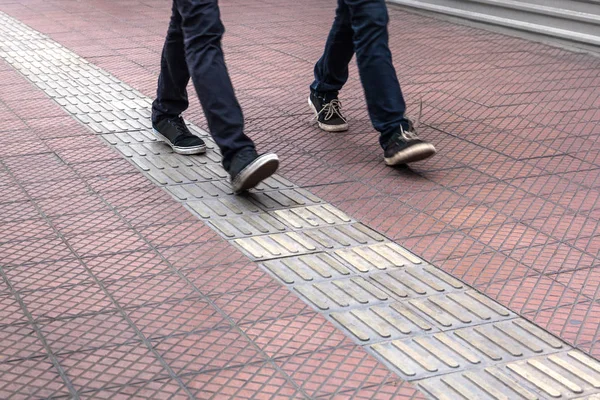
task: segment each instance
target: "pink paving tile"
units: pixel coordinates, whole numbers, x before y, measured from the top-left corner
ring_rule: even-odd
[[[47,182],[57,180],[73,180],[77,179],[75,173],[54,154],[46,152],[42,154],[37,154],[18,157],[12,157],[3,162],[11,172],[16,180],[23,183]]]
[[[454,229],[461,229],[463,230],[483,226],[497,225],[509,222],[512,222],[512,217],[499,213],[488,207],[483,205],[462,205],[464,206],[454,208],[438,210],[432,212],[432,216],[438,219],[443,223],[447,224]]]
[[[590,302],[582,302],[575,304],[554,308],[534,313],[530,313],[523,315],[528,319],[571,344],[576,345],[584,343],[597,342],[598,336],[598,328],[600,324],[599,310],[600,306],[598,303]]]
[[[32,325],[24,324],[22,325],[11,325],[0,327],[0,363],[13,362],[16,360],[38,357],[46,355],[43,345]]]
[[[194,333],[183,336],[175,336],[155,342],[154,347],[167,364],[179,375],[232,368],[254,363],[265,362],[265,357],[255,347],[255,346],[235,330],[213,330]]]
[[[215,266],[226,265],[234,263],[243,263],[247,262],[247,257],[223,239],[202,244],[194,244],[179,246],[175,246],[161,249],[161,253],[169,263],[178,269],[204,268],[210,266]]]
[[[553,273],[582,268],[588,268],[598,263],[598,259],[591,255],[587,254],[567,243],[554,243],[545,245],[519,249],[508,252],[510,257],[528,266],[541,273]]]
[[[597,260],[600,256],[600,235],[596,235],[591,237],[576,239],[569,242],[572,246],[590,255],[595,257]]]
[[[191,286],[183,279],[176,274],[169,273],[161,275],[143,276],[128,280],[122,280],[110,281],[105,283],[106,289],[117,302],[123,307],[132,307],[165,302],[165,301],[180,300],[193,295],[198,295]]]
[[[72,149],[56,150],[57,155],[65,164],[69,165],[94,162],[95,161],[104,161],[117,159],[121,159],[122,155],[114,149],[107,146],[94,137],[89,138],[89,143],[83,148]],[[97,144],[99,146],[93,146]]]
[[[527,196],[506,201],[502,201],[496,202],[491,205],[492,208],[512,217],[516,219],[529,222],[538,219],[543,221],[547,218],[553,215],[557,215],[563,213],[567,213],[567,209],[559,204],[550,201],[546,198],[539,197],[534,195],[527,195]]]
[[[51,225],[46,220],[40,219],[29,219],[20,221],[10,222],[0,224],[0,231],[2,232],[2,236],[0,239],[0,243],[9,242],[31,240],[56,235]]]
[[[58,371],[52,363],[46,358],[39,358],[8,363],[0,363],[0,398],[28,398],[32,397],[41,398],[49,398],[69,395],[69,392],[64,382],[58,374]]]
[[[168,302],[135,308],[127,311],[129,317],[140,331],[149,339],[155,339],[168,336],[230,327],[230,323],[225,318],[214,306],[210,305],[207,301],[199,299],[187,299],[182,301],[172,302]]]
[[[95,192],[102,194],[106,198],[105,194],[111,192],[118,192],[118,196],[123,196],[123,190],[131,190],[135,189],[136,192],[146,189],[159,191],[160,189],[156,187],[153,183],[140,173],[135,173],[94,177],[87,178],[87,182]]]
[[[135,331],[119,313],[112,312],[109,312],[57,320],[40,321],[39,326],[46,342],[54,354],[59,355],[65,353],[79,352],[102,347],[112,347],[128,343],[139,342],[140,340]]]
[[[101,161],[88,162],[79,164],[75,164],[71,166],[75,172],[85,179],[105,177],[113,175],[117,175],[130,174],[136,172],[135,167],[129,162],[121,157],[120,158]],[[107,145],[101,145],[104,147]]]
[[[63,200],[72,196],[80,196],[92,193],[87,185],[82,180],[76,179],[68,179],[66,180],[42,181],[35,183],[28,183],[23,185],[23,188],[31,198],[37,200],[59,198]]]
[[[11,268],[6,268],[4,271],[10,283],[15,290],[19,292],[35,291],[45,289],[70,286],[85,283],[91,283],[91,277],[87,272],[79,260],[73,259],[70,260],[56,261],[45,263],[39,263]]]
[[[173,201],[173,198],[167,193],[154,185],[150,185],[139,187],[128,187],[125,184],[125,188],[121,187],[121,190],[111,191],[101,193],[101,198],[105,200],[110,206],[115,208],[120,209],[132,206],[137,206],[157,202],[161,203]]]
[[[162,225],[188,223],[197,221],[197,217],[195,216],[181,204],[172,201],[160,204],[158,202],[145,205],[129,207],[120,211],[120,215],[130,224],[135,227],[140,227],[152,225]]]
[[[21,306],[14,296],[7,294],[0,294],[0,326],[18,324],[22,324],[28,322],[28,320]]]
[[[0,205],[4,203],[22,202],[28,200],[26,193],[7,175],[4,176],[0,173]]]
[[[469,284],[475,286],[482,288],[491,283],[501,281],[511,280],[525,277],[529,275],[537,275],[537,273],[529,267],[501,253],[495,253],[491,252],[467,256],[455,259],[443,260],[436,263],[436,266]]]
[[[558,307],[568,305],[587,300],[580,293],[545,276],[538,275],[519,279],[515,279],[491,284],[480,288],[486,295],[498,301],[512,310],[517,313],[540,312],[545,309]]]
[[[89,193],[91,194],[85,194],[70,196],[68,202],[63,198],[41,199],[35,201],[45,215],[49,217],[56,217],[66,215],[97,211],[101,210],[105,212],[110,210],[108,205],[104,203],[98,195]]]
[[[136,231],[129,229],[119,229],[93,233],[78,234],[65,238],[68,243],[79,256],[84,257],[89,257],[124,252],[147,251],[152,250],[151,246],[142,239]]]
[[[34,263],[49,262],[74,258],[74,255],[61,239],[53,236],[17,242],[11,242],[0,244],[0,252],[3,256],[3,266],[8,267]]]
[[[200,246],[211,245],[208,242],[217,240],[219,237],[214,231],[203,222],[197,220],[192,222],[164,224],[146,227],[137,228],[141,235],[153,245],[159,247],[175,246],[191,244],[196,244]]]
[[[448,232],[435,235],[419,236],[398,240],[396,240],[397,243],[409,249],[420,256],[431,262],[437,262],[441,260],[460,258],[468,255],[479,254],[485,251],[489,251],[486,246],[461,232]]]
[[[510,251],[521,248],[530,246],[551,244],[556,241],[547,235],[527,226],[527,225],[520,223],[509,222],[501,225],[485,226],[474,228],[468,231],[469,236],[475,239],[489,247],[497,251]]]
[[[102,231],[106,231],[118,229],[128,229],[128,225],[113,211],[105,210],[107,211],[97,211],[89,213],[68,215],[57,217],[52,219],[52,224],[64,237],[69,237],[82,234],[89,234]]]
[[[597,300],[600,295],[600,266],[594,266],[596,267],[580,269],[576,271],[568,272],[563,272],[552,276],[552,278],[564,285],[586,296],[592,300]]]
[[[260,322],[250,325],[243,325],[241,328],[248,337],[263,351],[271,358],[275,358],[325,350],[352,344],[350,340],[321,315],[316,313],[307,313],[307,314]]]
[[[269,363],[258,363],[241,367],[214,372],[183,377],[184,382],[195,397],[200,399],[219,398],[252,399],[282,399],[300,399],[305,398],[298,389],[291,384],[284,375],[277,371]]]
[[[361,400],[359,399],[370,400],[401,399],[412,400],[426,400],[425,395],[418,391],[414,386],[407,382],[395,382],[383,385],[378,385],[354,391],[349,391],[335,394],[334,398],[342,400],[346,399]]]
[[[138,384],[147,381],[166,377],[167,373],[156,357],[142,344],[133,344],[85,351],[63,355],[57,357],[60,364],[64,369],[67,376],[71,381],[76,389],[81,391],[86,390],[101,389],[107,387]]]
[[[389,371],[368,354],[359,346],[350,346],[327,351],[304,354],[275,360],[276,364],[311,397],[319,397],[349,390],[357,390],[367,387],[385,384],[396,379]]]
[[[204,267],[181,271],[185,275],[199,291],[206,295],[213,296],[220,294],[239,292],[248,290],[259,289],[272,286],[277,286],[278,284],[273,278],[258,267],[255,263],[249,262],[242,262],[231,264],[224,264]]]
[[[112,399],[123,398],[139,400],[168,398],[174,400],[179,400],[190,399],[178,382],[167,378],[150,381],[146,381],[139,383],[107,388],[95,391],[82,392],[79,397],[82,399]]]
[[[228,315],[232,320],[238,324],[244,324],[294,316],[307,313],[312,314],[312,309],[286,288],[278,286],[264,288],[259,290],[251,290],[239,293],[221,295],[213,298],[216,305]]]
[[[172,270],[166,261],[157,253],[153,251],[137,251],[85,258],[83,262],[99,280],[106,281],[129,280],[144,276],[150,276],[172,272]]]
[[[23,302],[34,319],[41,320],[72,317],[81,314],[91,314],[101,312],[111,311],[116,308],[110,299],[103,291],[100,287],[95,284],[86,284],[67,287],[62,287],[23,293],[21,295]]]
[[[30,201],[16,201],[14,202],[4,203],[0,204],[0,223],[4,224],[9,222],[33,219],[39,219],[41,216],[39,212],[35,207],[34,203]]]

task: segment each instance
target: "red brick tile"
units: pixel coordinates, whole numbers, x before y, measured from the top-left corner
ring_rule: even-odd
[[[269,399],[300,399],[304,397],[295,387],[288,382],[284,375],[274,369],[269,363],[248,365],[242,367],[184,377],[184,382],[191,392],[199,398],[221,398],[252,399],[256,398]]]
[[[220,240],[208,242],[203,244],[193,244],[180,246],[176,246],[160,249],[161,253],[169,263],[178,269],[202,268],[210,266],[214,266],[227,265],[232,263],[247,262],[247,257],[227,242],[220,239]]]
[[[136,326],[147,338],[154,339],[168,336],[178,334],[210,330],[231,326],[225,318],[217,309],[204,300],[196,299],[189,299],[176,302],[163,303],[131,309],[127,311],[129,316]]]
[[[152,249],[150,245],[140,238],[139,234],[132,229],[118,229],[114,230],[85,234],[79,234],[68,237],[67,241],[76,253],[83,257],[89,257],[124,252],[147,251]]]
[[[39,358],[8,363],[0,363],[0,398],[26,398],[30,397],[43,398],[47,398],[63,396],[68,396],[69,392],[64,382],[60,377],[57,370],[50,360],[43,358]]]
[[[491,226],[485,226],[472,229],[468,231],[469,236],[497,251],[510,251],[524,247],[549,244],[555,242],[549,236],[525,225],[521,223],[506,223],[506,224]]]
[[[467,256],[455,259],[443,260],[436,263],[438,267],[469,284],[480,287],[484,287],[494,282],[510,280],[525,277],[531,275],[538,275],[531,268],[501,253],[490,252]]]
[[[203,222],[197,221],[182,223],[174,223],[166,225],[158,225],[145,227],[141,227],[137,229],[147,240],[155,246],[160,247],[175,246],[191,244],[195,244],[207,246],[211,245],[210,241],[214,241],[220,238],[216,233]]]
[[[6,294],[2,294],[0,297],[0,326],[8,325],[13,324],[21,324],[27,322],[28,320],[19,303],[14,296]]]
[[[275,358],[325,350],[352,344],[350,340],[322,316],[316,313],[307,313],[307,314],[260,322],[250,325],[245,325],[241,328],[251,340],[257,344],[269,357]]]
[[[552,273],[590,267],[597,262],[596,258],[577,249],[567,243],[553,243],[540,246],[536,246],[513,250],[510,251],[510,257],[528,266],[541,273]]]
[[[69,354],[57,357],[67,376],[71,381],[76,389],[81,391],[126,385],[131,385],[147,381],[166,377],[167,373],[154,355],[143,344],[137,344],[91,350]]]
[[[58,237],[51,236],[37,239],[15,242],[11,242],[0,244],[0,252],[3,256],[3,266],[8,267],[34,263],[47,262],[69,259],[74,258],[74,254],[70,250]]]
[[[97,211],[90,213],[69,215],[57,217],[52,219],[52,224],[63,236],[68,237],[83,234],[89,234],[97,232],[119,229],[128,229],[127,224],[121,220],[117,214],[111,211],[108,210],[104,211]]]
[[[81,314],[89,314],[114,310],[115,306],[101,288],[95,284],[88,284],[68,287],[62,287],[23,293],[21,296],[23,302],[35,320],[45,319],[52,319],[72,317]]]
[[[181,300],[185,298],[196,294],[193,288],[179,276],[174,274],[169,273],[161,275],[144,276],[129,280],[121,280],[106,282],[106,289],[122,307],[131,307],[164,302],[174,300]]]
[[[144,276],[150,276],[172,272],[172,270],[159,254],[153,251],[137,251],[85,258],[83,261],[85,264],[98,279],[104,281],[127,280],[133,279]]]
[[[596,342],[598,337],[598,329],[600,321],[599,315],[599,304],[591,302],[583,302],[575,304],[554,308],[534,313],[525,314],[525,317],[529,319],[537,325],[545,329],[573,345],[578,345],[584,343]]]
[[[392,379],[390,372],[362,349],[357,346],[351,346],[328,351],[309,353],[275,360],[276,364],[311,397],[330,395],[339,392],[359,389],[370,386],[383,385]]]
[[[21,359],[38,357],[47,355],[43,345],[32,326],[27,324],[21,325],[8,325],[0,328],[0,357],[1,363],[13,362]]]
[[[80,399],[113,399],[118,398],[137,399],[141,400],[146,399],[152,399],[167,398],[175,400],[182,400],[190,398],[185,391],[176,381],[167,378],[156,380],[108,388],[96,391],[85,392],[80,394]]]
[[[64,319],[43,321],[39,325],[41,331],[44,336],[46,342],[54,354],[60,355],[66,353],[78,352],[105,347],[113,347],[127,343],[131,344],[140,340],[135,331],[120,314],[113,312],[109,312]]]
[[[13,288],[17,291],[22,292],[56,288],[81,284],[91,282],[91,278],[79,260],[73,260],[56,261],[45,263],[41,263],[5,269],[5,273]]]
[[[559,283],[554,280],[544,276],[538,275],[519,279],[515,279],[491,284],[481,288],[486,295],[496,300],[516,313],[539,312],[548,308],[554,308],[587,300],[580,293]]]
[[[286,288],[276,286],[274,287],[269,287],[258,290],[252,290],[234,294],[226,294],[214,298],[214,303],[238,324],[243,324],[282,318],[313,312],[308,306]]]
[[[223,264],[186,270],[182,271],[185,275],[199,291],[206,295],[213,296],[226,293],[232,293],[274,286],[279,286],[278,282],[265,272],[260,269],[255,263],[247,262],[241,262],[232,264]]]
[[[251,343],[235,330],[211,330],[163,339],[157,342],[154,347],[167,364],[179,375],[231,368],[242,366],[251,363],[265,362],[265,358]]]

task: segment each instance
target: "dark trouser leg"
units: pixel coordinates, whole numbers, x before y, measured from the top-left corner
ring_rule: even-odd
[[[174,0],[176,10],[181,18],[181,28],[185,58],[181,59],[180,52],[174,55],[173,63],[178,63],[177,72],[181,65],[187,65],[187,75],[186,82],[191,78],[206,117],[211,135],[219,147],[223,156],[223,166],[228,170],[233,156],[239,151],[246,148],[254,148],[254,144],[250,138],[244,134],[244,123],[242,111],[235,94],[224,60],[221,42],[224,31],[217,0]],[[178,82],[183,81],[183,76],[178,74]]]
[[[157,96],[152,105],[152,121],[155,123],[162,118],[178,116],[186,110],[189,104],[186,88],[190,78],[186,62],[184,44],[183,33],[181,27],[182,20],[181,16],[177,10],[175,3],[173,3],[173,10],[161,58],[161,70],[158,81],[157,92]]]
[[[392,57],[388,43],[388,33],[387,26],[389,19],[386,5],[384,0],[343,0],[350,10],[352,27],[354,34],[354,46],[361,80],[364,90],[370,118],[375,129],[380,132],[380,144],[384,146],[401,125],[408,130],[408,123],[405,117],[406,106],[392,61]]]
[[[338,0],[338,5],[334,22],[329,34],[323,54],[315,66],[314,71],[315,79],[310,89],[325,96],[327,100],[336,96],[348,79],[348,66],[354,54],[353,34],[349,10],[343,0]]]

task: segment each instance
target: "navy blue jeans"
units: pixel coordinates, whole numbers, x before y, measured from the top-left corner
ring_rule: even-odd
[[[408,128],[408,122],[405,118],[406,106],[393,64],[388,42],[388,32],[387,27],[389,19],[387,8],[384,0],[339,0],[334,22],[327,40],[323,55],[317,63],[314,70],[315,80],[310,88],[327,98],[336,96],[348,79],[348,66],[355,53],[361,81],[364,90],[370,119],[374,127],[380,134],[380,143],[383,147],[400,127]]]
[[[224,60],[221,42],[224,31],[217,0],[173,0],[172,14],[161,58],[161,70],[158,82],[157,96],[153,104],[152,119],[154,123],[162,118],[178,116],[188,108],[188,96],[186,88],[191,78],[206,117],[211,135],[222,152],[224,168],[228,171],[232,157],[241,149],[254,147],[252,140],[244,134],[244,121],[242,111],[235,94]]]

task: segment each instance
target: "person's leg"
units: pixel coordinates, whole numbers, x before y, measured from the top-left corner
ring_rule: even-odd
[[[392,56],[388,44],[388,33],[387,26],[389,18],[386,5],[384,0],[344,0],[350,10],[352,27],[354,34],[354,43],[361,82],[363,86],[370,118],[375,129],[381,134],[380,142],[383,146],[400,126],[407,123],[405,117],[405,103],[395,69],[392,63]],[[404,125],[404,129],[408,129],[408,125]]]
[[[175,0],[176,7],[182,18],[183,41],[185,52],[185,60],[193,83],[206,117],[211,135],[220,149],[224,168],[229,172],[234,191],[239,192],[253,187],[276,171],[279,163],[276,154],[257,155],[253,141],[244,132],[244,121],[242,111],[235,94],[225,63],[221,42],[224,31],[217,0]]]
[[[189,155],[203,153],[207,150],[204,141],[191,133],[180,115],[188,108],[188,97],[186,88],[190,78],[185,58],[183,35],[181,27],[183,21],[173,2],[172,14],[161,58],[161,70],[158,81],[157,95],[152,105],[152,124],[155,135],[166,142],[176,153]]]
[[[330,100],[337,97],[338,93],[346,82],[348,78],[348,66],[354,54],[353,32],[351,22],[349,10],[344,0],[338,0],[338,6],[336,10],[336,16],[329,34],[322,57],[317,62],[314,69],[314,75],[315,79],[310,88],[312,91],[327,97],[326,100]]]
[[[320,128],[326,131],[335,132],[347,130],[348,126],[345,118],[341,112],[341,104],[338,99],[338,94],[348,79],[348,66],[354,54],[353,35],[349,11],[343,0],[339,0],[335,18],[327,40],[323,54],[316,64],[314,70],[314,81],[310,87],[311,94],[308,101],[309,105],[315,114]]]
[[[423,141],[417,137],[411,122],[405,116],[406,106],[398,79],[392,61],[392,57],[388,42],[388,31],[387,27],[389,20],[388,12],[385,0],[343,0],[349,8],[354,36],[354,44],[361,81],[364,89],[369,115],[374,127],[380,134],[379,140],[383,149],[386,163],[392,165],[418,161],[429,157],[435,153],[435,147]]]
[[[223,165],[228,171],[233,157],[242,149],[254,149],[254,144],[250,138],[244,134],[244,121],[242,111],[235,94],[225,63],[221,43],[224,31],[217,0],[175,0],[179,12],[182,17],[183,42],[185,50],[185,58],[192,81],[206,117],[211,135],[220,149],[223,157]]]
[[[162,118],[176,117],[183,113],[188,107],[188,97],[186,88],[190,78],[186,62],[183,35],[181,27],[182,19],[176,7],[174,2],[173,7],[172,14],[165,42],[163,48],[161,59],[161,69],[158,81],[157,91],[157,95],[152,105],[152,122],[156,125]]]

